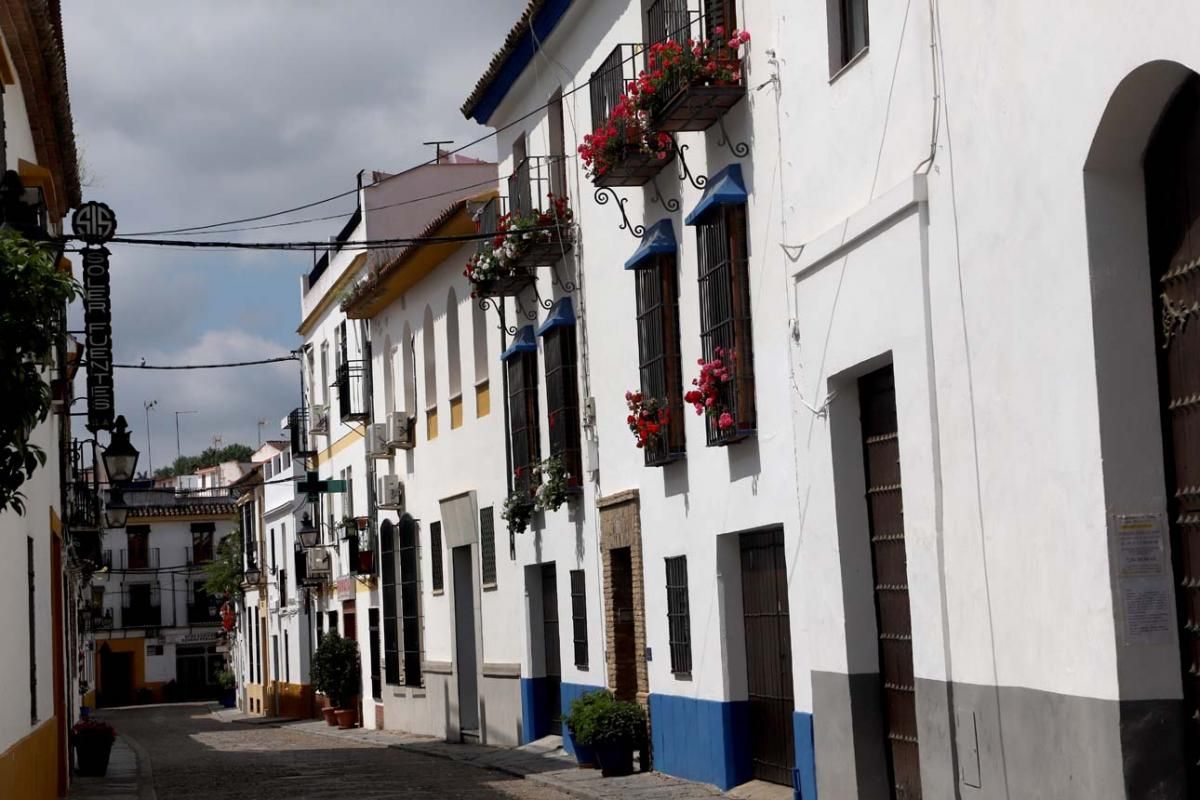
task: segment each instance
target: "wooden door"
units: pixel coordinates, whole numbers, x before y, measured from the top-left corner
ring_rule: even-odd
[[[613,692],[618,700],[633,701],[637,696],[637,657],[632,564],[631,550],[628,546],[610,550],[610,569],[614,620],[613,655],[615,674]]]
[[[557,592],[556,567],[553,562],[541,566],[543,638],[545,674],[545,706],[548,710],[548,719],[552,726],[562,719],[561,699],[561,669],[559,623]]]
[[[898,800],[918,800],[922,795],[920,776],[911,627],[894,377],[893,368],[889,366],[859,379],[860,411],[863,443],[869,530],[871,544],[885,745],[892,796]]]
[[[1165,465],[1176,598],[1184,701],[1185,743],[1188,783],[1194,792],[1200,784],[1200,490],[1200,381],[1200,318],[1200,251],[1200,80],[1194,76],[1182,87],[1161,121],[1144,158],[1150,256],[1153,283]]]
[[[742,589],[750,721],[751,752],[755,779],[791,786],[795,759],[793,718],[794,706],[787,578],[782,529],[744,535],[740,536]]]

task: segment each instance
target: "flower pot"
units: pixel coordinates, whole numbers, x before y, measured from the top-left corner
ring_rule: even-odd
[[[322,713],[327,724],[332,727],[337,725],[336,710],[333,706],[329,706],[322,709]]]
[[[80,776],[97,777],[102,777],[106,775],[112,746],[112,742],[102,737],[78,737],[74,743],[76,766],[76,774]]]
[[[236,704],[236,699],[235,690],[231,688],[232,689],[223,690],[220,699],[221,705],[225,708],[233,708]]]
[[[625,742],[595,745],[593,749],[600,766],[604,777],[630,775],[633,771],[633,747],[631,743]]]
[[[597,761],[594,749],[579,742],[570,726],[566,726],[566,732],[573,752],[574,752],[577,764],[581,768],[594,769],[597,765]]]
[[[348,709],[338,709],[335,711],[337,727],[340,729],[350,729],[355,727],[357,713],[355,709],[350,708]]]

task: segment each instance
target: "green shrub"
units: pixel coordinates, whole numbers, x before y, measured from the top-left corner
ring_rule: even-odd
[[[578,742],[588,747],[618,744],[638,745],[646,739],[646,716],[643,708],[637,702],[617,701],[609,692],[601,690],[585,694],[572,703],[568,723]]]
[[[237,684],[236,677],[232,671],[225,669],[217,674],[217,683],[222,690],[229,690],[234,688]]]
[[[588,744],[588,739],[595,729],[595,721],[600,709],[615,702],[611,694],[606,690],[601,689],[587,692],[571,702],[569,713],[566,720],[568,727],[580,744]]]
[[[358,646],[356,641],[342,637],[335,632],[331,632],[323,636],[313,658],[311,677],[315,690],[326,695],[334,708],[341,708],[360,691],[360,662]]]

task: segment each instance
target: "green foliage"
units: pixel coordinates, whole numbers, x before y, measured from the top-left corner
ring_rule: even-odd
[[[249,446],[239,443],[235,443],[221,448],[210,447],[206,449],[198,456],[181,456],[176,459],[171,466],[161,468],[155,471],[155,478],[169,478],[174,476],[191,474],[202,468],[213,466],[230,461],[248,462],[254,451]]]
[[[29,241],[13,231],[0,228],[0,397],[4,398],[5,413],[0,416],[0,512],[9,509],[24,514],[24,495],[19,489],[46,460],[45,452],[28,441],[33,430],[48,417],[51,406],[51,388],[43,371],[47,358],[63,337],[66,305],[81,294],[80,286],[70,274],[59,270],[50,246]]]
[[[236,687],[236,677],[232,671],[226,669],[218,673],[217,678],[218,685],[221,689],[227,691]]]
[[[326,695],[334,708],[341,708],[360,691],[360,673],[361,667],[357,642],[351,639],[341,637],[336,631],[332,631],[323,636],[313,658],[311,673],[312,682],[315,690]]]
[[[242,536],[239,528],[219,542],[213,561],[205,566],[204,571],[206,580],[204,587],[209,594],[216,597],[233,598],[241,595],[242,567]]]
[[[586,693],[572,702],[567,724],[579,743],[587,747],[617,744],[628,744],[636,747],[646,740],[646,717],[644,709],[636,702],[617,701],[606,689]]]

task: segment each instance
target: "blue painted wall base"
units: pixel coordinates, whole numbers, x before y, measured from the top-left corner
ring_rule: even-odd
[[[710,783],[726,790],[752,779],[749,725],[749,705],[747,701],[722,702],[651,693],[649,699],[654,765],[655,770],[687,779]]]
[[[550,733],[548,717],[548,709],[544,700],[546,678],[531,678],[521,677],[522,722],[520,742],[524,744],[534,741]]]
[[[793,784],[796,800],[817,800],[817,788],[815,770],[815,748],[813,730],[813,722],[811,713],[795,711],[793,715],[796,766],[794,770]]]

